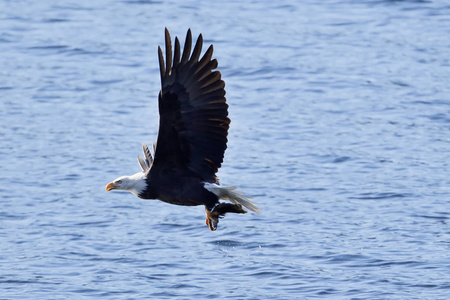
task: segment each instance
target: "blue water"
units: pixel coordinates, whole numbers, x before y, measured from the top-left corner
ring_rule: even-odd
[[[443,1],[310,1],[34,1],[0,1],[0,299],[8,299],[394,299],[447,299],[450,291],[450,6]],[[225,161],[219,173],[223,185],[237,185],[258,202],[263,214],[229,215],[220,222],[217,232],[210,232],[205,224],[203,207],[178,207],[155,201],[143,201],[127,193],[105,193],[105,184],[119,176],[133,174],[139,170],[136,159],[142,142],[149,144],[156,139],[158,123],[157,96],[160,86],[156,47],[163,44],[165,27],[183,40],[189,26],[195,36],[202,32],[206,44],[213,43],[226,86],[232,121]]]

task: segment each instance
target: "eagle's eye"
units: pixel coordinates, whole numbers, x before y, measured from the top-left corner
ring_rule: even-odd
[[[122,182],[122,180],[118,180],[117,179],[116,184],[121,184]]]

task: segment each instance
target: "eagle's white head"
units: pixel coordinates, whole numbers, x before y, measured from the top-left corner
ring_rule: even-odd
[[[122,176],[107,184],[106,191],[115,190],[113,189],[128,191],[137,196],[143,192],[144,192],[147,187],[146,176],[144,172],[139,172],[135,174],[130,176]]]
[[[122,176],[107,184],[106,189],[107,192],[114,189],[128,191],[137,196],[143,193],[147,188],[147,175],[153,163],[153,158],[146,144],[142,144],[142,149],[144,154],[145,160],[139,156],[137,156],[139,164],[142,170],[142,171],[130,176]],[[153,148],[154,154],[156,151],[156,144],[157,143],[153,142]]]

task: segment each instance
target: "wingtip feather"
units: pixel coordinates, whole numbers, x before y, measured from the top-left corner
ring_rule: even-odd
[[[160,71],[161,81],[162,83],[165,75],[165,68],[163,54],[160,46],[158,46],[158,53],[159,63]]]
[[[192,55],[190,60],[191,64],[197,63],[200,56],[201,50],[202,50],[203,40],[202,34],[200,34],[195,45]]]
[[[183,64],[187,63],[188,60],[190,55],[192,43],[192,36],[191,31],[192,30],[188,29],[186,37],[185,44],[181,61],[182,65]]]
[[[172,62],[172,47],[170,34],[167,28],[165,30],[165,41],[166,59],[166,63],[165,76],[169,76],[171,72]]]

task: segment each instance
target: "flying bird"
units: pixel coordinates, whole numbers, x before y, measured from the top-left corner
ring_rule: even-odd
[[[260,214],[260,209],[245,195],[234,187],[221,187],[216,174],[221,166],[227,145],[227,138],[230,121],[228,117],[228,107],[225,96],[225,84],[221,77],[220,71],[216,70],[218,64],[216,59],[212,59],[213,45],[211,45],[200,59],[203,41],[200,33],[191,55],[192,37],[190,28],[186,36],[183,53],[177,36],[175,40],[174,52],[172,55],[172,44],[170,35],[166,27],[165,32],[165,63],[161,47],[158,47],[159,66],[162,86],[158,99],[160,120],[157,141],[153,143],[153,157],[147,145],[142,145],[144,158],[138,156],[138,161],[142,171],[130,176],[122,176],[107,184],[106,191],[115,190],[125,190],[143,199],[157,199],[167,203],[186,206],[205,205],[206,223],[212,231],[216,230],[219,220],[227,213],[247,214],[243,207]],[[230,202],[219,202],[220,198]]]

